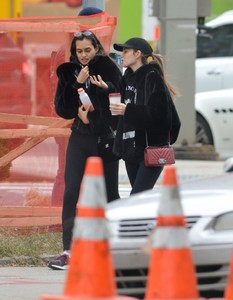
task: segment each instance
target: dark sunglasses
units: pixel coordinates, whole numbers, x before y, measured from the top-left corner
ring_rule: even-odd
[[[94,34],[90,31],[88,30],[84,30],[86,31],[82,31],[74,33],[74,37],[78,37],[76,38],[83,37],[87,37],[92,35]]]

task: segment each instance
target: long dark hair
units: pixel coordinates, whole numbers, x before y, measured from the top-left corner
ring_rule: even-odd
[[[95,49],[99,48],[98,49],[98,52],[95,54],[101,56],[105,56],[107,55],[102,45],[94,33],[89,30],[82,30],[84,31],[80,31],[74,34],[74,38],[72,39],[70,51],[71,54],[70,59],[71,62],[78,62],[78,59],[76,53],[76,42],[77,40],[81,41],[85,39],[89,40],[92,44]]]
[[[153,52],[152,55],[153,60],[149,63],[153,64],[157,64],[161,72],[161,74],[171,94],[172,98],[178,96],[180,96],[180,94],[177,88],[168,80],[167,75],[165,72],[164,62],[164,58],[161,54]]]
[[[156,64],[158,67],[160,71],[161,75],[164,80],[165,83],[169,90],[172,97],[173,98],[177,96],[180,96],[178,89],[171,84],[167,77],[167,75],[165,72],[164,61],[164,57],[160,54],[156,52],[153,52],[149,55],[143,55],[142,58],[142,64],[144,65],[149,63],[150,64]],[[149,62],[148,63],[148,58],[152,56],[152,60]]]

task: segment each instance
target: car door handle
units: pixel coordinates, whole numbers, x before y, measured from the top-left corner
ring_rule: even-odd
[[[207,75],[221,75],[222,72],[220,71],[212,71],[214,70],[207,72]]]

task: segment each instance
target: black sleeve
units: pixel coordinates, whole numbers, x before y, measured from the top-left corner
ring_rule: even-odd
[[[95,128],[96,127],[101,127],[103,123],[107,126],[111,126],[115,130],[117,125],[118,120],[118,116],[112,116],[109,107],[109,96],[108,98],[109,93],[120,92],[120,82],[122,78],[121,72],[117,65],[108,57],[103,57],[101,62],[99,65],[99,69],[97,74],[101,75],[102,79],[105,81],[109,88],[104,89],[97,87],[95,96],[101,101],[100,109],[93,112],[88,112],[88,118],[90,122],[91,127]]]
[[[102,77],[103,80],[107,83],[108,87],[108,89],[104,91],[107,93],[107,94],[120,91],[120,83],[122,76],[122,74],[119,68],[113,60],[107,56],[105,57],[103,57],[101,62],[99,72]]]
[[[57,87],[54,101],[55,109],[56,113],[61,117],[67,119],[71,119],[75,117],[78,111],[78,94],[76,89],[70,83],[66,81],[63,74],[60,74]]]

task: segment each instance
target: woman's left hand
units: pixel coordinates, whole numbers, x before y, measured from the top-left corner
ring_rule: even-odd
[[[78,110],[78,116],[84,124],[88,124],[90,123],[87,117],[87,115],[89,111],[90,107],[88,109],[84,109],[84,106],[83,105],[79,107]]]
[[[126,108],[126,104],[122,103],[113,103],[115,104],[110,104],[109,108],[112,114],[115,115],[124,115],[125,113]]]
[[[91,76],[90,75],[90,79],[91,83],[96,85],[101,88],[106,89],[108,89],[108,86],[105,81],[103,81],[101,76],[99,75],[95,76],[95,75]]]

